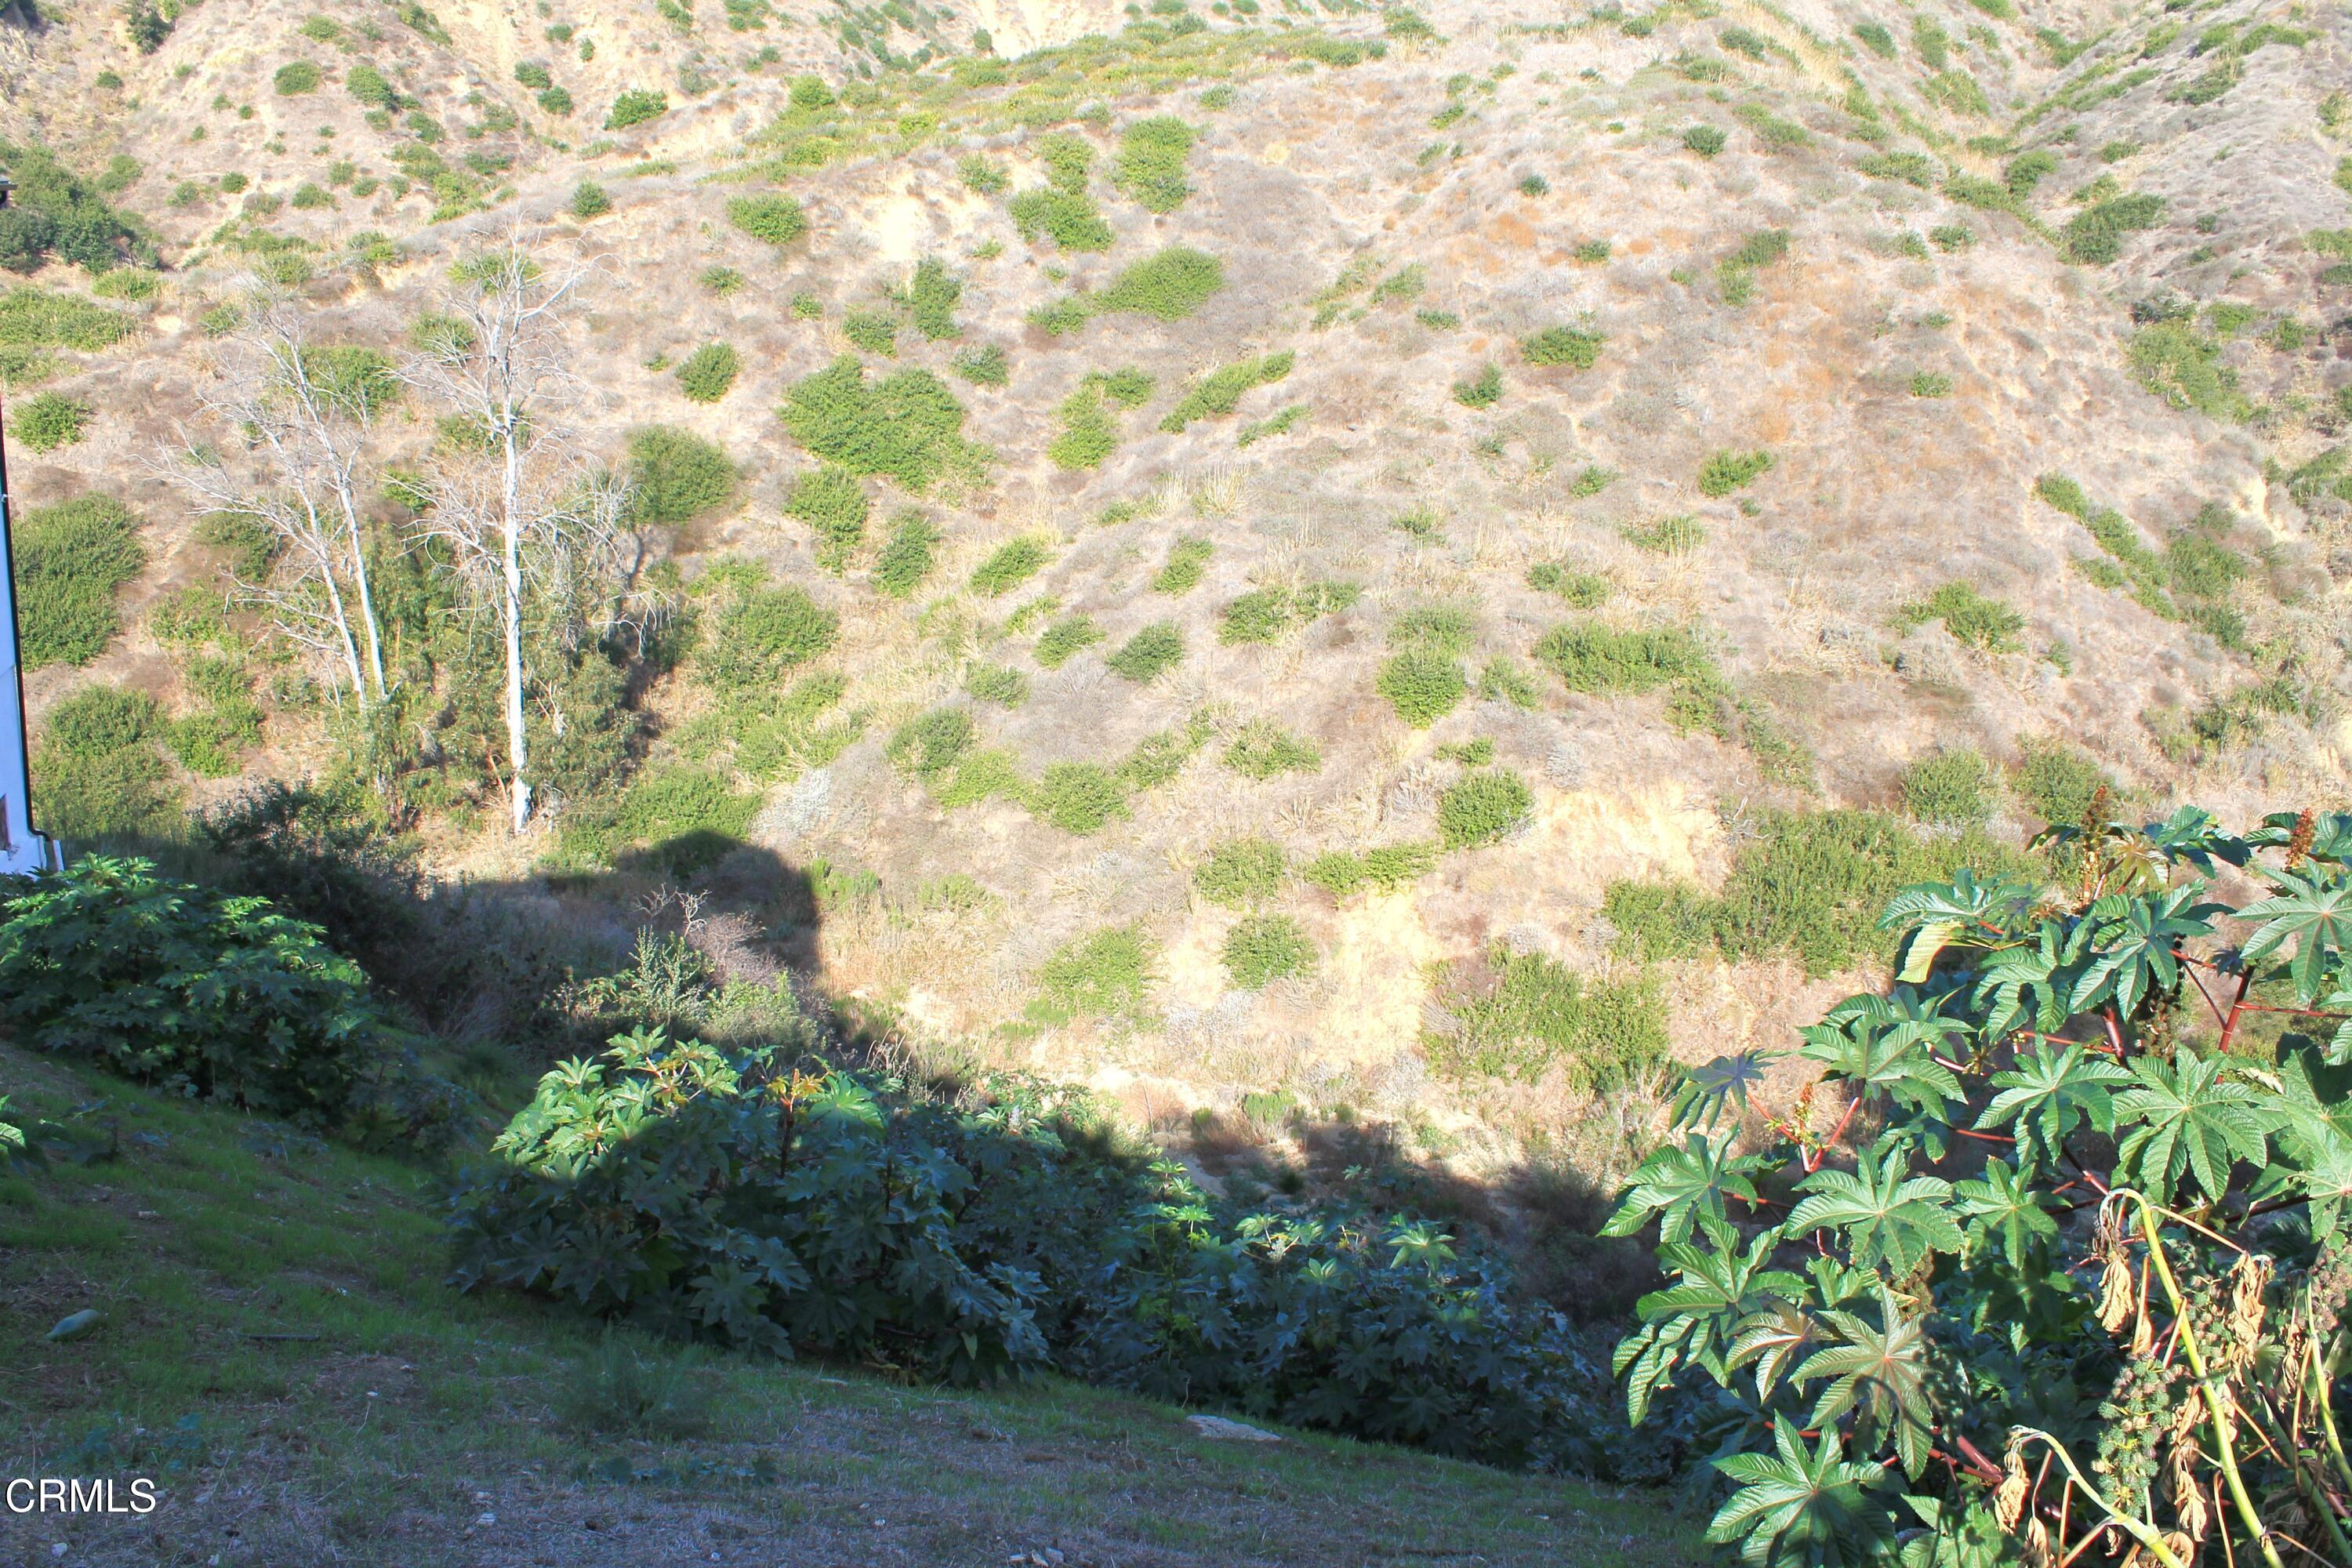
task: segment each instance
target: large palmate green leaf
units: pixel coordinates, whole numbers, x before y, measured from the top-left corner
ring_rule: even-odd
[[[1838,1342],[1813,1354],[1792,1375],[1800,1385],[1828,1378],[1809,1420],[1817,1428],[1852,1411],[1858,1413],[1853,1437],[1858,1451],[1870,1452],[1891,1436],[1906,1473],[1916,1478],[1928,1462],[1935,1411],[1928,1391],[1928,1343],[1924,1318],[1906,1316],[1891,1293],[1883,1287],[1878,1290],[1876,1321],[1853,1311],[1828,1310],[1821,1315]]]
[[[2342,865],[2352,864],[2352,813],[2336,812],[2314,815],[2312,839],[2306,853],[2313,858]],[[2246,837],[2248,844],[2265,847],[2283,847],[2292,843],[2302,817],[2300,813],[2273,813],[2264,818],[2263,826]]]
[[[2231,1064],[2226,1058],[2202,1058],[2184,1046],[2170,1063],[2143,1057],[2131,1068],[2137,1086],[2118,1095],[2115,1107],[2124,1134],[2118,1152],[2130,1177],[2159,1203],[2169,1203],[2183,1173],[2191,1172],[2208,1196],[2219,1199],[2231,1185],[2233,1161],[2243,1160],[2259,1168],[2264,1163],[2269,1134],[2284,1120],[2252,1086],[2221,1077]]]
[[[1622,1202],[1603,1230],[1604,1236],[1633,1235],[1654,1214],[1659,1219],[1662,1241],[1670,1244],[1687,1240],[1695,1223],[1703,1216],[1727,1222],[1727,1198],[1738,1197],[1752,1205],[1758,1196],[1751,1177],[1769,1163],[1762,1156],[1733,1154],[1736,1131],[1716,1142],[1702,1134],[1694,1134],[1686,1144],[1661,1146],[1635,1170]]]
[[[1795,1238],[1825,1228],[1838,1230],[1855,1266],[1867,1268],[1884,1261],[1898,1276],[1906,1274],[1930,1252],[1960,1252],[1964,1238],[1952,1213],[1952,1185],[1939,1178],[1907,1174],[1912,1154],[1906,1141],[1890,1134],[1868,1155],[1858,1159],[1853,1173],[1822,1169],[1800,1184],[1799,1191],[1809,1194],[1794,1208],[1787,1223],[1788,1235]]]
[[[2012,1268],[2022,1268],[2037,1239],[2054,1237],[2058,1227],[2040,1190],[2030,1184],[2030,1176],[2003,1162],[1989,1162],[1982,1178],[1957,1184],[1954,1190],[1962,1210],[1969,1216],[1966,1233],[1972,1249],[1997,1248]]]
[[[2307,1005],[2319,995],[2328,975],[2352,935],[2352,872],[2341,869],[2325,874],[2276,870],[2268,874],[2279,891],[2274,897],[2246,905],[2236,912],[2241,919],[2265,921],[2243,945],[2241,953],[2250,964],[2268,955],[2292,939],[2295,945],[2289,967],[2300,999]]]
[[[1923,883],[1906,887],[1891,900],[1877,923],[1882,930],[1905,931],[1898,978],[1907,984],[1927,980],[1941,951],[1955,944],[1982,946],[2007,939],[2035,901],[2035,890],[2022,884],[2002,883],[1989,887],[1977,882],[1973,871],[1963,868],[1948,884]]]
[[[1659,1261],[1676,1274],[1675,1284],[1642,1298],[1635,1309],[1644,1326],[1619,1344],[1613,1355],[1614,1373],[1626,1379],[1629,1419],[1638,1426],[1656,1391],[1669,1384],[1677,1368],[1698,1365],[1720,1383],[1728,1381],[1731,1356],[1742,1326],[1801,1299],[1806,1290],[1803,1278],[1769,1266],[1780,1234],[1769,1228],[1740,1247],[1736,1230],[1726,1222],[1710,1219],[1703,1223],[1707,1244],[1684,1243],[1661,1247]]]
[[[1822,1063],[1828,1072],[1849,1079],[1857,1094],[1883,1094],[1911,1110],[1941,1121],[1964,1092],[1953,1071],[1935,1058],[1938,1046],[1970,1032],[1967,1021],[1942,1014],[1952,994],[1924,995],[1906,984],[1886,996],[1868,994],[1850,998],[1825,1015],[1822,1023],[1800,1029],[1802,1058]]]
[[[2115,1089],[2135,1081],[2129,1069],[2072,1041],[2060,1045],[2045,1041],[2018,1055],[2012,1068],[1992,1074],[1991,1084],[2000,1091],[1977,1121],[1978,1130],[1993,1130],[2014,1123],[2020,1165],[2032,1172],[2045,1158],[2054,1165],[2068,1132],[2084,1121],[2103,1133],[2113,1133]]]
[[[1685,1071],[1671,1105],[1672,1125],[1677,1129],[1702,1124],[1712,1131],[1727,1108],[1745,1110],[1752,1089],[1762,1081],[1767,1068],[1779,1053],[1752,1049],[1716,1058]]]
[[[1878,1464],[1845,1461],[1842,1441],[1834,1429],[1824,1429],[1810,1452],[1798,1428],[1784,1415],[1774,1416],[1775,1454],[1745,1453],[1715,1461],[1718,1469],[1739,1487],[1711,1521],[1706,1538],[1712,1542],[1740,1542],[1740,1561],[1750,1568],[1850,1568],[1871,1563],[1893,1543],[1894,1527],[1889,1510],[1872,1494],[1887,1484],[1887,1471]]]
[[[1979,966],[1972,1003],[1985,1013],[1980,1026],[1986,1038],[1997,1041],[2017,1029],[2030,1026],[2046,1034],[2060,1028],[2070,1013],[2066,1002],[2073,986],[2066,972],[2066,931],[2058,921],[2042,921],[2031,940],[1988,953]]]
[[[2067,1006],[2074,1013],[2087,1012],[2113,998],[2122,1016],[2131,1017],[2147,995],[2168,992],[2179,984],[2179,961],[2176,954],[2180,944],[2210,932],[2210,915],[2222,911],[2222,906],[2194,902],[2202,889],[2185,885],[2147,898],[2106,897],[2097,900],[2087,913],[2083,928],[2088,931],[2089,961],[2075,981]]]

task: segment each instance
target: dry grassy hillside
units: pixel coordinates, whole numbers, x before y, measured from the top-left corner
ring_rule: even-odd
[[[541,2],[536,8],[204,0],[142,55],[112,6],[64,5],[2,33],[0,133],[46,144],[148,222],[165,266],[151,289],[54,261],[24,281],[134,319],[110,347],[30,346],[17,368],[90,410],[80,440],[11,458],[25,504],[104,491],[138,511],[146,558],[104,650],[32,674],[35,721],[93,682],[148,691],[181,716],[205,701],[150,611],[222,588],[226,563],[154,465],[164,442],[227,440],[200,411],[257,268],[294,290],[317,338],[398,350],[467,247],[502,234],[593,266],[572,345],[583,443],[620,466],[632,430],[670,426],[720,447],[741,476],[724,503],[646,529],[650,597],[693,613],[707,640],[631,678],[632,755],[589,845],[573,799],[510,840],[489,785],[425,747],[410,804],[437,869],[517,879],[698,825],[626,802],[688,778],[722,800],[700,819],[820,877],[814,910],[763,901],[754,857],[690,870],[829,989],[893,1008],[916,1036],[1098,1084],[1163,1123],[1211,1107],[1278,1144],[1286,1116],[1391,1118],[1469,1170],[1546,1143],[1607,1163],[1638,1136],[1654,1064],[1781,1037],[1872,959],[1848,861],[1889,878],[2016,846],[2103,773],[2150,807],[2342,803],[2352,365],[2352,18],[2342,6],[1688,4],[1568,11],[1475,0],[1383,13],[1342,4],[868,7]],[[819,460],[778,416],[797,386],[843,355],[939,375],[978,449],[922,489],[869,474],[865,532],[838,562],[790,504]],[[709,676],[745,562],[839,616],[819,718],[781,719]],[[331,707],[275,667],[247,617],[242,642],[268,716],[260,742],[221,778],[171,777],[197,804],[264,773],[331,776],[351,758]],[[1063,179],[1109,230],[1100,249],[1016,224],[1020,197]],[[801,204],[806,232],[776,246],[730,222],[730,201],[775,191]],[[939,535],[929,573],[898,597],[889,542],[913,507]],[[565,898],[583,942],[619,944],[632,906],[609,888]],[[686,397],[677,370],[706,343],[730,345],[740,369],[714,403]],[[437,435],[415,399],[383,424],[377,463],[415,463]],[[925,334],[920,276],[957,284],[940,337]],[[665,93],[666,112],[603,130],[628,91]]]

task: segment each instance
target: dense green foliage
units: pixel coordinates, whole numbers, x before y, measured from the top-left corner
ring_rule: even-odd
[[[1162,114],[1131,123],[1122,134],[1114,179],[1120,189],[1146,208],[1156,213],[1172,212],[1192,192],[1184,175],[1185,160],[1197,138],[1193,129],[1179,119]]]
[[[1295,355],[1289,351],[1282,351],[1227,365],[1209,374],[1195,384],[1163,418],[1160,428],[1170,433],[1180,432],[1192,420],[1232,414],[1244,392],[1285,379],[1295,366]]]
[[[1216,1208],[1179,1171],[1120,1148],[1083,1098],[997,1079],[946,1104],[894,1081],[804,1065],[771,1047],[740,1054],[642,1032],[551,1072],[494,1146],[496,1159],[467,1173],[452,1211],[461,1286],[520,1286],[675,1333],[781,1355],[828,1353],[967,1383],[1049,1368],[1116,1386],[1503,1463],[1591,1464],[1601,1414],[1589,1399],[1578,1347],[1558,1323],[1510,1305],[1505,1277],[1427,1222],[1340,1214],[1300,1217]],[[1132,931],[1112,931],[1076,946],[1045,984],[1060,1014],[1124,1012],[1139,1004],[1150,954]]]
[[[159,745],[168,730],[152,696],[104,685],[90,685],[67,698],[49,710],[34,765],[34,822],[43,832],[68,840],[89,840],[125,835],[170,835],[178,827],[180,798]]]
[[[91,405],[56,393],[44,392],[26,400],[16,411],[12,432],[18,441],[31,451],[44,454],[82,440],[92,412]]]
[[[666,93],[651,89],[627,89],[617,96],[604,123],[605,130],[626,129],[656,119],[667,112],[668,101]]]
[[[817,536],[816,556],[820,564],[839,574],[863,540],[871,505],[858,479],[845,468],[828,464],[799,477],[793,483],[784,508],[786,514],[808,525]]]
[[[8,206],[0,209],[0,268],[32,273],[50,256],[80,266],[92,274],[102,274],[128,261],[149,268],[158,264],[153,244],[138,220],[110,206],[99,184],[78,177],[41,144],[0,142],[0,167],[15,184]]]
[[[1182,660],[1185,649],[1183,637],[1173,622],[1162,621],[1152,623],[1136,633],[1104,662],[1108,668],[1126,679],[1140,683],[1150,682]]]
[[[1471,773],[1441,794],[1437,814],[1440,832],[1447,849],[1467,849],[1496,843],[1526,824],[1532,807],[1532,794],[1521,777],[1507,769],[1497,768]]]
[[[1474,976],[1452,975],[1440,994],[1445,1005],[1446,1028],[1425,1032],[1423,1044],[1433,1068],[1457,1076],[1480,1075],[1534,1082],[1555,1068],[1578,1091],[1612,1089],[1643,1079],[1668,1059],[1664,1003],[1656,981],[1643,975],[1622,982],[1585,977],[1539,952],[1517,953],[1496,947]]]
[[[682,394],[694,403],[711,404],[720,401],[731,387],[740,370],[740,355],[731,344],[720,341],[704,343],[678,365],[676,374]]]
[[[1612,882],[1604,893],[1603,910],[1627,949],[1643,959],[1675,960],[1718,951],[1727,957],[1795,956],[1812,975],[1827,974],[1861,961],[1885,963],[1892,952],[1891,941],[1873,924],[1877,910],[1902,887],[1973,865],[2007,875],[2022,875],[2032,863],[1971,829],[1949,840],[1924,837],[1893,815],[1840,809],[1822,814],[1771,813],[1758,822],[1758,838],[1738,849],[1721,894],[1709,896],[1688,883]]]
[[[1021,584],[1044,567],[1050,556],[1047,542],[1039,536],[1024,534],[1006,542],[982,561],[973,571],[969,584],[974,592],[992,597],[1000,597]]]
[[[2053,834],[2077,869],[2066,888],[1958,875],[1901,889],[1876,924],[1901,950],[1896,985],[1843,1000],[1801,1034],[1799,1058],[1822,1072],[1794,1113],[1762,1115],[1751,1100],[1775,1053],[1748,1050],[1695,1070],[1674,1102],[1677,1134],[1639,1167],[1610,1232],[1655,1230],[1672,1284],[1639,1303],[1641,1324],[1616,1356],[1637,1425],[1661,1390],[1717,1387],[1712,1465],[1730,1488],[1709,1532],[1749,1563],[1973,1568],[2123,1554],[2159,1568],[2224,1560],[2283,1568],[2289,1542],[2324,1542],[2296,1554],[2343,1562],[2352,1468],[2336,1435],[2352,1258],[2342,1227],[2352,1188],[2347,900],[2352,894],[2352,816],[2279,814],[2242,837],[2189,807],[2159,823],[2114,823],[2096,811]],[[1742,1152],[1727,1115],[1761,1126],[1764,1143]],[[2258,1047],[2249,1027],[2275,1017],[2285,1029]],[[2214,896],[2252,882],[2260,896],[2234,906]],[[1824,1131],[1813,1105],[1843,1108]]]
[[[908,368],[870,384],[859,359],[844,354],[826,368],[794,383],[779,415],[787,430],[810,451],[860,476],[883,475],[919,494],[945,475],[975,475],[986,459],[985,452],[969,446],[960,436],[966,412],[943,383],[926,369]]]
[[[136,534],[142,521],[117,500],[93,494],[21,513],[16,521],[16,609],[24,666],[34,670],[54,663],[85,664],[103,651],[119,628],[115,593],[142,571],[146,554]]]
[[[132,1079],[318,1126],[341,1124],[351,1113],[384,1020],[368,998],[364,974],[324,945],[316,928],[284,917],[264,899],[230,896],[164,879],[145,861],[87,857],[60,876],[39,879],[0,907],[0,1008],[37,1047],[92,1061]]]
[[[739,482],[738,469],[721,448],[684,430],[667,426],[652,426],[634,432],[628,439],[628,520],[636,524],[680,524],[719,509],[733,498]]]

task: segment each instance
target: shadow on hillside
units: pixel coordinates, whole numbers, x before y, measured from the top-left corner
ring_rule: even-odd
[[[174,877],[268,899],[287,912],[320,927],[330,945],[355,961],[416,1029],[488,1068],[497,1056],[529,1075],[639,1025],[697,1027],[715,996],[768,994],[779,1005],[824,994],[818,957],[822,911],[811,876],[772,851],[704,830],[678,836],[625,854],[606,871],[537,871],[509,879],[430,877],[419,868],[414,847],[306,787],[263,784],[194,819],[187,838],[127,837],[65,846],[68,860],[84,853],[143,856]]]
[[[401,842],[301,787],[266,783],[199,817],[190,837],[68,845],[68,853],[142,854],[174,876],[268,899],[322,930],[435,1044],[436,1067],[482,1097],[502,1120],[554,1061],[600,1051],[613,1037],[648,1026],[736,1047],[763,1040],[794,1044],[847,1068],[882,1067],[950,1092],[968,1086],[973,1062],[950,1052],[930,1058],[826,990],[818,940],[824,914],[811,874],[771,850],[700,830],[632,851],[609,870],[542,872],[508,879],[426,878]],[[1612,1196],[1567,1163],[1533,1163],[1480,1180],[1414,1153],[1407,1131],[1388,1121],[1314,1117],[1289,1108],[1274,1122],[1245,1114],[1203,1116],[1154,1133],[1242,1208],[1332,1205],[1361,1214],[1433,1218],[1457,1237],[1476,1237],[1511,1258],[1519,1292],[1582,1323],[1621,1319],[1660,1280],[1647,1240],[1600,1237]]]

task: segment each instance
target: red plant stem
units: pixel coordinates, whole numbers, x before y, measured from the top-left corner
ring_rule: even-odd
[[[1979,1479],[1996,1485],[2001,1480],[2003,1472],[1979,1450],[1966,1436],[1955,1433],[1954,1439],[1964,1458],[1957,1460],[1948,1456],[1944,1456],[1948,1464],[1966,1468]]]
[[[2246,1006],[2245,997],[2252,978],[2251,969],[2241,972],[2236,992],[2229,1016],[2223,1023],[2218,1047],[2218,1053],[2226,1057],[2239,1019]]]
[[[1956,1135],[1979,1141],[2013,1145],[2017,1140],[2011,1135],[1979,1131],[1968,1129],[1955,1127],[1951,1130]]]
[[[1859,1106],[1860,1099],[1858,1095],[1850,1100],[1837,1124],[1820,1146],[1804,1158],[1804,1168],[1808,1174],[1816,1172],[1829,1150],[1842,1138]]]
[[[2108,1037],[2111,1052],[2119,1060],[2125,1057],[2126,1049],[2119,1019],[2111,1003],[2099,1016]]]
[[[2192,968],[2185,971],[2199,991],[2215,1017],[2217,1024],[2226,1024],[2226,1019],[2220,1006],[2203,982]],[[2196,961],[2176,952],[2175,956],[2193,964]]]

